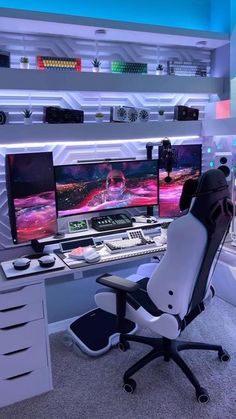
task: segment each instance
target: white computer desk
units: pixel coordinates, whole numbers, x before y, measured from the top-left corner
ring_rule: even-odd
[[[45,270],[41,273],[30,275],[24,275],[15,279],[8,280],[7,281],[1,269],[0,276],[0,395],[0,407],[10,404],[15,402],[53,389],[52,381],[51,366],[48,333],[48,323],[45,290],[45,282],[65,275],[74,273],[77,277],[86,270],[96,270],[100,267],[106,267],[115,269],[115,265],[132,261],[140,261],[149,255],[134,255],[126,259],[121,255],[117,260],[92,264],[85,263],[81,266],[71,269],[66,265],[63,270],[51,271]],[[149,234],[154,225],[135,224],[132,228],[145,228],[145,234]],[[58,247],[58,239],[53,244],[49,239],[46,244],[45,251],[52,251],[52,248]],[[106,238],[121,236],[126,231],[106,232]],[[93,232],[88,231],[83,234],[83,237],[89,237]],[[102,238],[103,233],[96,232],[96,237]],[[156,253],[157,256],[164,253],[157,250]],[[71,235],[65,238],[76,238],[75,235]],[[153,252],[150,257],[154,256]]]

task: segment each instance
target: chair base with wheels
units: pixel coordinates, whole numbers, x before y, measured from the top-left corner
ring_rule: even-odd
[[[151,346],[152,350],[142,358],[139,360],[125,372],[123,377],[124,383],[123,387],[126,392],[133,393],[136,387],[136,382],[130,377],[147,364],[156,358],[163,357],[166,362],[173,360],[180,368],[195,388],[197,400],[201,403],[207,403],[209,400],[209,396],[206,390],[201,385],[185,361],[181,357],[178,353],[184,350],[195,349],[216,351],[220,360],[225,362],[230,360],[229,354],[219,345],[209,344],[197,342],[187,342],[180,340],[172,340],[165,338],[155,338],[132,335],[121,334],[120,337],[119,349],[122,351],[129,349],[129,341],[137,342]]]

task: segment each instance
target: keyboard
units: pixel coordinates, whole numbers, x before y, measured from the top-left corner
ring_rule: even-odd
[[[114,240],[105,242],[106,247],[109,252],[113,254],[116,253],[122,252],[122,251],[130,249],[135,250],[139,250],[143,248],[147,249],[147,247],[152,248],[157,248],[157,246],[155,242],[150,240],[151,241],[149,241],[144,238],[138,237],[134,237],[136,238],[122,239]]]
[[[117,261],[134,257],[149,256],[153,255],[151,254],[156,254],[160,252],[165,252],[167,247],[166,245],[158,246],[154,244],[155,245],[136,246],[138,247],[129,248],[129,251],[125,250],[113,253],[108,253],[105,249],[101,251],[101,260],[96,263],[97,265],[102,263],[107,262]],[[65,261],[66,263],[71,269],[80,267],[87,264],[83,261],[74,260],[70,260],[69,264]]]
[[[118,253],[107,255],[102,257],[101,261],[98,263],[125,259],[128,258],[137,256],[141,256],[155,254],[158,252],[165,252],[166,250],[166,245],[165,245],[158,247],[157,246],[155,247],[149,248],[151,247],[147,245],[145,250],[145,248],[140,249],[139,246],[137,249],[139,250],[134,250],[134,248],[133,247],[132,251],[123,253]]]

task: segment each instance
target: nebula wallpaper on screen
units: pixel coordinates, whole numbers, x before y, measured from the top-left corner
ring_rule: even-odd
[[[47,237],[54,234],[57,230],[57,218],[55,192],[55,185],[53,164],[52,157],[52,153],[47,152],[43,153],[29,153],[9,155],[6,156],[7,174],[7,184],[9,203],[9,212],[14,243],[23,243],[35,239]]]
[[[171,181],[166,183],[167,177],[167,172],[160,161],[159,174],[159,216],[163,218],[171,218],[178,217],[181,213],[179,207],[179,202],[182,191],[183,185],[187,179],[198,179],[201,173],[201,145],[184,145],[172,146],[173,156],[173,166],[170,175]]]
[[[157,205],[158,201],[158,166],[156,160],[135,161],[111,162],[57,166],[55,167],[56,189],[58,213],[59,217],[104,210],[152,205]]]

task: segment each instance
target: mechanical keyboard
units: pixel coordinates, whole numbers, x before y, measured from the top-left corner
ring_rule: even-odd
[[[144,239],[137,237],[130,239],[126,239],[114,240],[106,241],[105,243],[107,250],[111,253],[117,253],[123,250],[130,249],[132,248],[133,249],[139,248],[140,250],[140,246],[145,247],[148,245],[148,242]],[[155,247],[155,242],[153,242],[152,243]]]
[[[103,255],[100,262],[97,263],[99,263],[112,261],[125,259],[131,257],[149,255],[159,252],[165,252],[167,247],[166,245],[161,246],[151,247],[149,245],[145,245],[147,246],[140,249],[140,247],[130,249],[130,252],[121,252],[113,254],[107,255]]]

